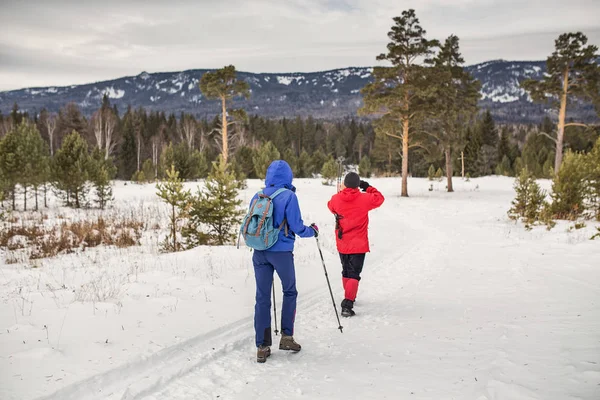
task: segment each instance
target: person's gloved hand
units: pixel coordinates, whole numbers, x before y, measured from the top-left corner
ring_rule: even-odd
[[[313,222],[310,226],[314,231],[314,237],[318,237],[319,233],[319,229],[317,225],[314,223]]]
[[[364,191],[366,191],[370,186],[370,184],[368,182],[361,180],[359,184],[359,188]]]

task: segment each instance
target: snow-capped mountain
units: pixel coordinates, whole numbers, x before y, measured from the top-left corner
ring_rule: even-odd
[[[105,93],[122,112],[129,106],[175,113],[183,112],[210,117],[221,111],[216,102],[205,99],[200,92],[198,83],[202,75],[209,70],[189,70],[175,73],[151,73],[143,72],[139,75],[90,84],[61,87],[31,88],[4,92],[0,92],[0,111],[7,114],[16,102],[19,108],[34,113],[45,107],[51,111],[56,111],[65,104],[71,102],[77,103],[85,114],[90,114],[98,108]],[[371,80],[372,68],[362,67],[352,67],[328,71],[308,73],[256,73],[238,72],[238,78],[248,81],[251,89],[251,97],[247,100],[236,100],[233,106],[245,108],[248,113],[271,117],[313,116],[317,118],[342,118],[355,113],[362,103],[362,97],[359,91]],[[542,105],[532,103],[529,97],[519,86],[519,82],[527,78],[540,78],[545,70],[545,62],[510,62],[499,60],[466,67],[482,84],[482,107],[490,109],[499,122],[538,122],[546,115],[553,112]],[[584,120],[594,120],[595,114],[591,106],[577,106],[572,115]]]

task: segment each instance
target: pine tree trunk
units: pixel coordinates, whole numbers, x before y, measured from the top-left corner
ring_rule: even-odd
[[[403,153],[402,164],[402,188],[401,197],[408,197],[407,181],[408,175],[408,168],[409,136],[409,122],[408,118],[403,118],[403,130],[402,149]]]
[[[447,191],[450,192],[454,192],[453,187],[452,177],[453,173],[452,168],[451,149],[447,148],[445,151],[446,164],[447,184]]]
[[[48,208],[47,201],[47,189],[48,185],[46,184],[44,184],[44,207],[47,208]]]
[[[16,210],[16,187],[15,185],[12,189],[12,209],[13,211]]]
[[[141,149],[141,139],[142,138],[138,137],[137,150],[137,171],[135,172],[139,172],[140,171],[140,167]]]
[[[176,205],[172,204],[172,226],[173,246],[173,250],[175,253],[176,249],[176,229],[175,210],[175,206]]]
[[[75,206],[76,208],[80,208],[79,195],[79,191],[80,190],[76,189],[74,194],[75,198]]]
[[[38,211],[38,188],[36,185],[35,190],[35,211]]]
[[[359,159],[358,161],[362,160],[363,146],[363,144],[360,144],[359,147],[358,152],[359,150]]]
[[[224,97],[221,98],[222,102],[222,142],[223,148],[222,152],[224,161],[226,164],[228,160],[228,138],[227,125],[226,106],[226,102]]]
[[[462,166],[461,175],[463,179],[465,178],[465,174],[464,157],[464,151],[461,151],[461,164]]]
[[[26,184],[23,188],[24,192],[24,211],[27,211],[27,188]]]
[[[565,126],[566,110],[567,103],[568,83],[568,75],[569,71],[568,66],[565,70],[563,78],[563,92],[561,96],[560,108],[558,126],[556,149],[555,165],[554,169],[555,174],[557,174],[559,170],[562,163],[563,153],[564,131]]]

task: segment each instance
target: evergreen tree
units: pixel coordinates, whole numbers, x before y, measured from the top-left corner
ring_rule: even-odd
[[[493,117],[488,108],[483,115],[481,120],[480,120],[478,128],[481,132],[482,144],[490,146],[496,148],[498,141],[498,134]]]
[[[290,149],[292,148],[287,148],[283,153],[283,160],[285,160],[290,166],[292,170],[292,171],[297,172],[297,169],[298,159],[295,154],[294,150]]]
[[[521,157],[517,157],[514,162],[513,165],[513,170],[515,174],[515,176],[519,176],[525,167]]]
[[[388,176],[400,170],[401,156],[401,146],[399,146],[398,141],[382,132],[380,129],[376,128],[376,132],[373,150],[371,153],[374,164],[377,170],[386,172],[384,173]]]
[[[447,183],[447,192],[453,192],[453,154],[464,147],[464,127],[469,124],[478,111],[477,102],[480,97],[480,83],[461,67],[465,63],[459,51],[459,38],[453,35],[446,39],[439,52],[433,60],[434,68],[429,68],[429,74],[436,90],[435,100],[433,129],[429,132],[429,136],[434,139],[434,143],[444,154],[446,163]]]
[[[136,141],[133,117],[133,112],[129,109],[124,117],[122,133],[123,137],[119,153],[119,176],[128,180],[137,170],[136,163]]]
[[[316,151],[312,154],[311,161],[311,173],[320,173],[323,166],[327,161],[328,159],[327,155],[320,149]]]
[[[521,157],[524,165],[533,176],[537,178],[547,177],[546,175],[547,161],[553,159],[554,157],[552,142],[547,137],[531,132],[527,137],[521,153]]]
[[[24,206],[24,210],[27,210],[27,205],[29,188],[33,187],[36,197],[36,211],[38,208],[37,188],[43,184],[43,180],[46,179],[45,170],[45,166],[47,161],[45,148],[45,144],[35,124],[30,123],[28,119],[23,118],[20,123],[15,129],[17,145],[15,155],[17,160],[19,160],[19,170],[17,176],[17,182],[20,186],[23,192]]]
[[[497,148],[497,161],[502,164],[504,157],[508,158],[510,163],[510,153],[511,153],[509,136],[507,130],[503,129],[501,133]]]
[[[338,175],[338,166],[335,160],[331,156],[323,165],[321,172],[322,177],[326,180],[322,181],[324,185],[332,185],[336,179]]]
[[[108,169],[107,169],[106,165],[102,164],[99,169],[96,173],[95,178],[93,182],[95,190],[96,198],[95,200],[101,210],[103,210],[110,201],[114,200],[112,186]]]
[[[194,179],[200,179],[208,177],[209,167],[209,161],[207,156],[205,152],[201,152],[195,149],[191,154],[191,158],[192,168],[191,177]]]
[[[438,169],[435,174],[435,176],[436,180],[441,181],[441,180],[443,176],[443,172],[441,168],[438,168]]]
[[[585,157],[586,183],[586,190],[585,194],[586,200],[586,207],[590,212],[592,217],[599,221],[600,221],[600,138],[599,138],[591,152]]]
[[[12,204],[12,210],[16,210],[16,197],[17,185],[22,179],[23,168],[22,167],[24,163],[22,150],[21,141],[21,136],[17,130],[13,128],[0,142],[0,174],[3,180],[3,187],[10,197]]]
[[[136,183],[141,184],[146,183],[147,179],[145,172],[142,170],[134,172],[134,173],[131,178],[131,182],[132,181]]]
[[[370,160],[368,156],[364,155],[360,160],[359,167],[359,175],[366,178],[370,178],[372,173]]]
[[[408,197],[408,183],[409,150],[413,137],[410,125],[428,110],[432,94],[427,75],[419,61],[423,59],[427,61],[432,52],[432,48],[438,43],[425,38],[426,31],[421,27],[413,9],[403,12],[401,17],[394,18],[395,23],[388,35],[391,40],[387,47],[388,52],[377,57],[378,60],[385,60],[391,63],[393,67],[375,67],[373,71],[373,81],[367,85],[362,90],[365,106],[359,111],[363,114],[385,114],[376,122],[381,132],[402,141],[402,196]]]
[[[42,138],[36,126],[32,124],[28,124],[22,128],[25,129],[23,138],[24,140],[23,155],[22,159],[26,162],[23,166],[23,180],[21,184],[24,189],[30,186],[33,188],[35,199],[35,210],[39,210],[39,202],[38,200],[39,188],[47,183],[49,179],[49,158],[47,145]],[[27,210],[27,198],[25,189],[25,204],[24,209]]]
[[[201,177],[206,177],[208,170],[208,160],[204,153],[189,148],[185,142],[182,142],[176,145],[172,143],[165,147],[161,156],[162,171],[166,170],[170,166],[174,166],[180,177],[183,180],[195,179]]]
[[[522,87],[527,90],[535,101],[542,102],[549,102],[559,110],[557,135],[555,139],[556,145],[554,170],[559,171],[563,159],[564,136],[565,128],[578,123],[566,123],[567,107],[569,98],[576,98],[592,101],[596,104],[600,104],[600,66],[596,63],[599,56],[597,47],[593,45],[586,46],[588,39],[583,33],[576,33],[566,33],[559,36],[555,43],[555,51],[546,59],[546,75],[541,81],[527,80],[522,83]]]
[[[504,155],[504,156],[499,164],[497,165],[496,170],[496,175],[511,176],[513,175],[511,164],[510,160],[507,155]]]
[[[306,150],[302,150],[298,158],[297,162],[296,175],[300,178],[304,178],[311,177],[313,173],[311,162],[311,158]]]
[[[75,131],[84,136],[88,130],[88,125],[86,120],[78,106],[74,103],[70,103],[60,109],[57,122],[58,140],[57,144],[68,135]]]
[[[497,150],[493,147],[489,145],[483,145],[480,150],[475,164],[476,168],[477,176],[485,176],[490,175],[494,172],[496,163],[496,158]]]
[[[550,209],[554,217],[558,219],[574,219],[581,215],[585,210],[584,201],[587,189],[585,182],[586,171],[585,164],[585,159],[583,155],[568,151],[565,154],[563,162],[552,183],[552,203]]]
[[[229,169],[223,158],[221,156],[218,161],[213,162],[213,168],[206,181],[204,190],[199,190],[198,194],[192,199],[189,224],[183,232],[188,248],[207,243],[218,245],[233,244],[236,237],[235,228],[239,226],[243,212],[239,207],[242,203],[237,198],[240,183]],[[201,226],[207,226],[209,230],[207,234],[202,233]]]
[[[234,167],[236,171],[236,176],[239,180],[242,176],[247,178],[252,179],[257,178],[254,167],[253,159],[255,152],[251,147],[241,146],[237,150],[234,156]]]
[[[465,172],[469,174],[474,177],[479,176],[479,170],[477,165],[481,150],[482,146],[482,141],[481,134],[480,130],[467,128],[466,130],[465,141],[464,157],[465,167]]]
[[[435,177],[436,173],[435,167],[431,164],[428,170],[428,179],[429,181],[433,181]]]
[[[116,168],[115,168],[111,158],[105,158],[105,149],[103,148],[96,147],[92,153],[89,164],[89,177],[94,187],[95,197],[95,201],[99,208],[103,210],[109,202],[113,200],[113,193],[111,180],[114,176],[116,172]]]
[[[199,84],[200,90],[207,99],[216,99],[221,101],[221,124],[222,146],[222,154],[224,162],[227,163],[229,154],[228,135],[227,102],[236,97],[243,97],[248,98],[250,94],[249,84],[244,81],[236,79],[236,71],[234,66],[230,65],[213,72],[206,72],[202,77]]]
[[[522,218],[528,226],[539,220],[543,210],[545,202],[545,193],[541,189],[533,176],[527,169],[523,169],[515,181],[514,187],[516,194],[516,198],[512,201],[512,206],[508,213],[509,217],[516,220]]]
[[[142,165],[142,169],[140,172],[142,175],[143,181],[153,181],[157,179],[155,175],[155,171],[156,171],[155,167],[151,159],[146,159]]]
[[[171,166],[166,172],[167,181],[156,183],[157,194],[169,207],[169,234],[165,239],[162,245],[163,251],[172,252],[181,251],[183,247],[178,239],[178,235],[180,228],[181,221],[187,217],[190,206],[190,192],[183,189],[183,184],[175,167]]]
[[[267,142],[262,145],[260,149],[254,153],[253,158],[254,169],[256,174],[259,179],[265,179],[267,170],[269,165],[275,160],[280,159],[280,153],[271,142]]]
[[[73,206],[72,201],[74,201],[74,205],[77,209],[84,205],[87,194],[87,183],[89,175],[90,156],[89,156],[86,143],[80,135],[75,130],[72,133],[64,138],[62,145],[55,155],[52,166],[52,174],[54,178],[54,186],[56,190],[63,198],[67,206]]]

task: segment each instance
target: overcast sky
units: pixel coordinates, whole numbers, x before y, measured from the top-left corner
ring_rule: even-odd
[[[429,38],[443,39],[453,33],[461,38],[461,49],[467,64],[502,58],[509,60],[541,60],[551,53],[555,38],[562,32],[583,30],[593,44],[600,45],[600,0],[590,0],[333,0],[106,0],[98,1],[76,0],[0,0],[0,90],[39,86],[80,84],[138,74],[143,71],[156,72],[219,67],[233,63],[238,70],[254,72],[310,72],[350,66],[370,66],[376,64],[375,55],[385,51],[392,19],[406,9],[414,8]]]

